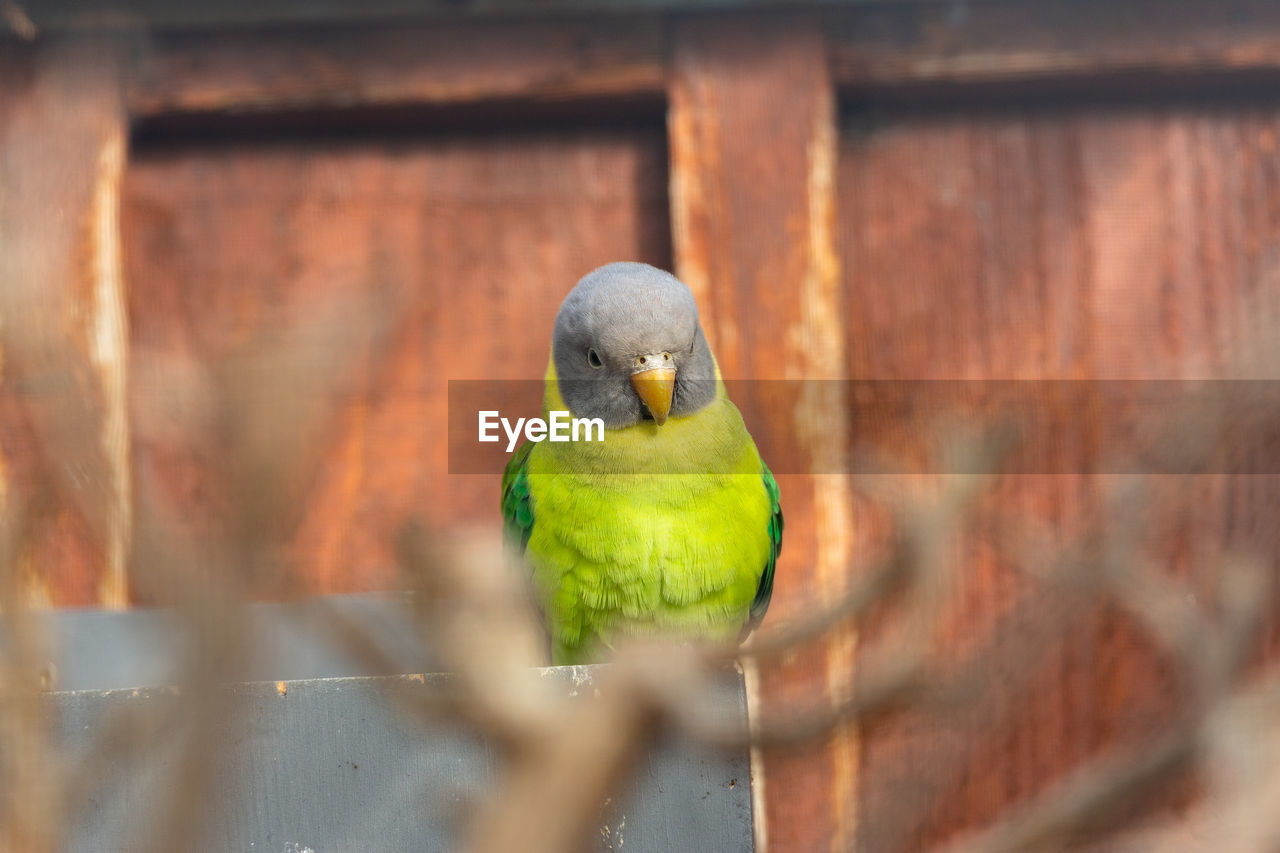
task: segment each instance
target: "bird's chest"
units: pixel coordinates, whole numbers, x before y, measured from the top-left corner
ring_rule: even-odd
[[[715,599],[731,611],[748,606],[767,556],[768,499],[759,475],[724,474],[668,475],[554,476],[529,478],[538,521],[527,548],[543,598],[571,609],[621,613],[631,618],[660,615]]]

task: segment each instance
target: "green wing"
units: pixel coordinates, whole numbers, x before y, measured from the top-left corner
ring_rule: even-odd
[[[771,515],[768,527],[770,542],[770,554],[749,611],[748,632],[755,629],[762,621],[771,599],[773,587],[776,563],[782,547],[784,520],[780,505],[780,493],[776,482],[771,472],[762,462],[762,474],[764,483],[771,502]]]
[[[531,503],[527,473],[529,456],[534,444],[526,441],[515,453],[505,468],[502,478],[502,496],[501,507],[504,520],[504,537],[509,545],[517,547],[520,553],[524,552],[530,537],[534,522],[533,508]]]

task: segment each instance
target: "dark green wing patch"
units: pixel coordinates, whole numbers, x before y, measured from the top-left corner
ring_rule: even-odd
[[[504,523],[504,538],[511,547],[517,547],[520,553],[524,552],[530,537],[534,521],[534,515],[530,496],[527,471],[530,453],[535,444],[531,442],[526,442],[517,449],[505,468],[502,478],[502,495],[501,506]]]
[[[770,544],[770,554],[759,583],[755,597],[750,607],[747,631],[753,630],[761,623],[769,605],[772,595],[776,563],[782,547],[784,520],[780,505],[780,494],[776,481],[766,465],[762,464],[762,475],[765,487],[771,502],[771,513],[768,529]]]

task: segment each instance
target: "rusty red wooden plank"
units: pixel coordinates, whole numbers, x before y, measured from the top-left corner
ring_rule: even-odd
[[[497,519],[498,476],[448,475],[447,388],[448,379],[528,380],[540,386],[547,363],[551,324],[561,298],[591,267],[620,258],[668,264],[665,145],[660,127],[616,130],[547,130],[339,140],[168,145],[138,152],[125,181],[124,225],[131,337],[134,348],[134,405],[153,408],[166,383],[143,381],[150,366],[175,364],[196,374],[256,340],[276,338],[318,318],[339,299],[358,309],[364,299],[391,309],[392,322],[382,347],[354,346],[336,372],[349,371],[348,383],[318,450],[322,463],[306,486],[286,578],[250,578],[256,594],[356,591],[396,586],[391,549],[398,523],[413,515],[439,527]],[[215,518],[228,486],[218,444],[197,431],[166,430],[164,420],[138,418],[133,439],[138,467],[183,514]]]
[[[887,107],[848,117],[841,142],[840,196],[852,374],[874,379],[1152,379],[1257,375],[1256,356],[1276,315],[1273,279],[1280,250],[1280,221],[1269,204],[1278,177],[1274,150],[1279,114],[1271,103],[1226,110],[1193,102],[1177,105],[1075,106],[1022,111],[996,106],[931,114]],[[871,849],[913,849],[984,823],[1109,745],[1143,735],[1176,710],[1179,702],[1167,662],[1134,622],[1111,610],[1074,613],[1066,640],[1050,645],[1018,679],[1002,679],[993,671],[979,711],[915,715],[868,733],[864,745],[862,840]],[[1190,556],[1227,542],[1273,560],[1275,534],[1238,522],[1275,503],[1275,478],[1205,477],[1185,485],[1185,518],[1174,522],[1175,535],[1151,542],[1153,557],[1197,584],[1211,581],[1216,564],[1192,568]],[[1050,620],[1063,606],[1050,590],[1037,592],[985,545],[980,530],[967,539],[953,608],[937,631],[953,665],[965,660],[1005,619],[1031,609]],[[1023,476],[1001,487],[987,508],[1070,534],[1099,507],[1112,479],[1101,449],[1086,442],[1055,450],[1080,476]]]
[[[130,519],[130,493],[123,384],[125,356],[117,219],[118,192],[127,134],[119,94],[121,45],[108,39],[52,40],[38,48],[6,45],[0,71],[7,83],[0,115],[4,155],[0,170],[0,242],[8,248],[0,253],[0,314],[7,318],[1,347],[2,367],[0,456],[8,474],[4,500],[29,521],[24,557],[28,570],[28,596],[33,603],[122,605]]]
[[[779,477],[788,526],[768,627],[802,617],[836,596],[846,581],[844,570],[852,546],[853,518],[847,480],[839,474],[846,415],[839,383],[820,381],[844,375],[844,334],[838,260],[834,253],[835,111],[822,34],[816,20],[793,16],[679,21],[674,29],[669,121],[672,155],[672,205],[677,272],[699,295],[706,331],[726,377],[738,379],[814,379],[794,401],[755,401],[750,383],[739,384],[748,425],[767,448],[770,434],[798,435],[805,459],[769,459],[782,470],[813,473]],[[856,819],[857,736],[845,730],[825,744],[802,753],[770,752],[755,773],[758,794],[764,794],[760,842],[778,850],[841,849],[851,843]],[[775,713],[827,701],[850,675],[855,637],[844,632],[793,660],[771,663],[760,675],[759,711]]]

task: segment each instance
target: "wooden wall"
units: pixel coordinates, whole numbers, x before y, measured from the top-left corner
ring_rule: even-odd
[[[205,363],[234,354],[234,347],[313,318],[325,299],[372,295],[395,311],[395,323],[375,350],[358,344],[344,361],[353,371],[319,478],[307,490],[289,590],[338,593],[392,584],[390,543],[408,510],[439,526],[485,518],[493,507],[493,478],[448,474],[447,381],[466,378],[533,379],[546,364],[548,330],[567,281],[613,257],[635,257],[657,264],[669,263],[665,192],[665,146],[659,126],[628,130],[554,129],[506,134],[450,134],[394,140],[365,138],[142,146],[125,182],[123,222],[131,343],[148,357]],[[160,483],[157,499],[197,511],[218,492],[219,454],[188,434],[135,436],[132,460]],[[163,388],[134,385],[135,396],[165,393]]]
[[[284,335],[315,311],[376,303],[392,317],[380,345],[349,339],[349,382],[325,447],[323,471],[305,488],[288,577],[262,584],[261,595],[377,590],[392,582],[386,537],[410,513],[439,526],[497,522],[497,477],[449,475],[442,430],[448,378],[540,379],[557,303],[581,274],[605,260],[631,258],[671,267],[697,292],[709,337],[727,377],[761,379],[1137,379],[1229,375],[1229,344],[1280,300],[1279,14],[1265,3],[981,3],[381,25],[373,23],[70,35],[0,46],[0,258],[7,328],[0,395],[0,469],[7,494],[52,508],[28,558],[32,599],[59,605],[120,605],[142,598],[126,571],[133,518],[159,501],[193,523],[216,514],[228,487],[216,435],[187,430],[165,415],[166,377],[199,375],[251,342]],[[982,823],[1124,733],[1136,705],[1161,703],[1159,663],[1138,632],[1113,614],[1088,612],[1070,642],[1040,660],[1035,685],[1010,694],[1017,710],[992,734],[977,720],[910,720],[764,756],[756,778],[769,850],[909,849]],[[785,625],[845,589],[848,555],[869,551],[880,516],[853,477],[827,473],[780,476],[789,527],[770,622]],[[758,437],[793,432],[804,455],[778,467],[831,473],[857,426],[838,382],[784,410],[741,399]],[[848,630],[758,674],[759,700],[767,711],[833,698],[860,660],[859,638]],[[1010,570],[981,555],[965,561],[943,641],[969,649],[1025,601]],[[1049,524],[1067,524],[1097,501],[1097,483],[1080,476],[1026,478],[1000,500]],[[1212,490],[1207,536],[1276,504],[1269,485],[1233,497]],[[906,789],[929,792],[909,821],[895,805]]]

